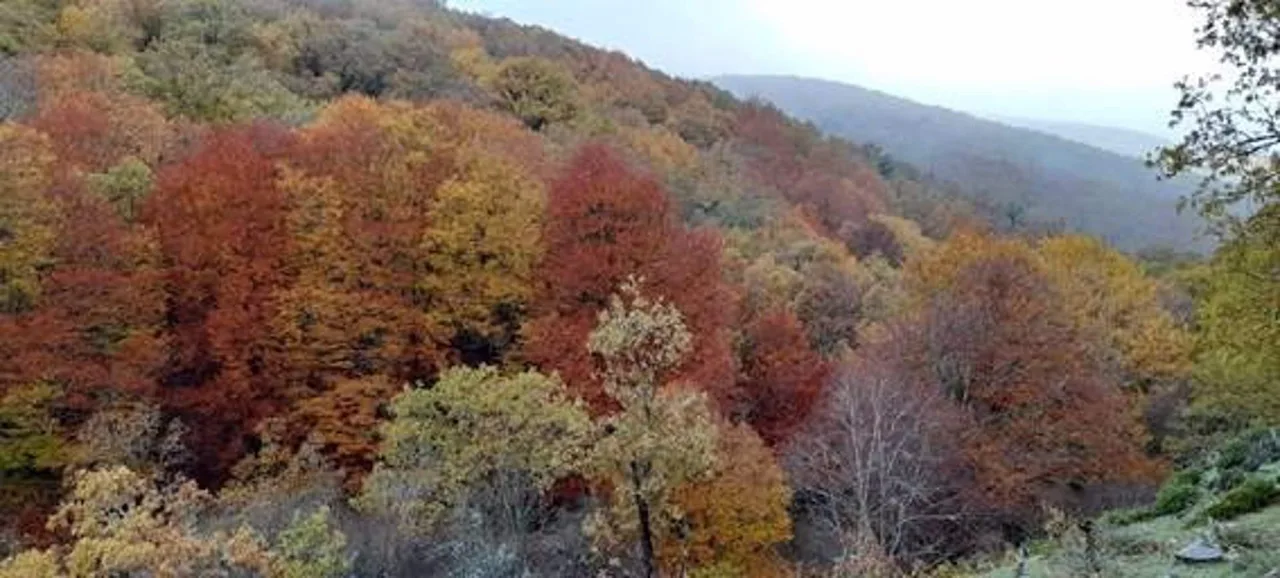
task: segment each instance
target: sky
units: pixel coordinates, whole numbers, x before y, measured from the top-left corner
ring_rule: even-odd
[[[722,74],[791,74],[853,83],[919,101],[978,114],[1074,122],[1123,127],[1168,137],[1168,113],[1178,99],[1172,83],[1189,73],[1212,69],[1213,59],[1195,49],[1196,14],[1180,0],[745,0],[451,0],[451,6],[546,27],[597,46],[621,50],[653,67],[684,77],[704,78]]]

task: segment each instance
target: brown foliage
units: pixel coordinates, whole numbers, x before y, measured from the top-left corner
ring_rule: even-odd
[[[963,234],[911,269],[908,280],[919,303],[918,325],[901,329],[892,339],[902,340],[908,367],[963,409],[971,423],[961,434],[966,455],[975,472],[976,496],[992,507],[1027,513],[1055,487],[1081,487],[1100,482],[1150,480],[1159,468],[1142,454],[1143,434],[1135,419],[1136,415],[1114,376],[1088,354],[1090,345],[1085,334],[1076,329],[1030,248],[1018,241],[1003,241]]]

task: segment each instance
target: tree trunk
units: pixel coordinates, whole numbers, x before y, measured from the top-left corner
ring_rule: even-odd
[[[651,522],[651,514],[648,503],[641,491],[641,473],[637,463],[631,463],[633,487],[633,498],[636,503],[637,513],[640,529],[640,542],[642,558],[643,578],[655,578],[655,560]]]

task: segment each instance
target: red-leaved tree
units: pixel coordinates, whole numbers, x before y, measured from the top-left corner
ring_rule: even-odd
[[[586,339],[608,299],[631,274],[643,279],[645,294],[666,299],[679,309],[694,336],[694,347],[678,377],[711,392],[716,399],[726,404],[734,375],[727,332],[736,299],[721,279],[719,236],[709,231],[689,231],[676,222],[666,193],[657,182],[628,166],[615,151],[601,145],[589,145],[580,150],[551,184],[544,230],[545,256],[539,268],[533,319],[526,329],[525,357],[547,370],[558,371],[572,390],[599,412],[613,407],[594,373],[594,363],[586,349]]]
[[[824,359],[810,348],[803,326],[790,310],[776,310],[765,313],[745,327],[741,353],[741,374],[738,388],[736,412],[750,424],[767,444],[775,446],[789,439],[793,432],[806,422],[830,373],[830,367]]]
[[[143,222],[157,230],[160,248],[167,265],[168,313],[174,349],[166,371],[165,405],[185,416],[191,429],[189,441],[204,477],[215,478],[241,454],[256,422],[278,411],[283,382],[268,363],[272,344],[268,327],[276,311],[271,296],[285,282],[282,261],[291,241],[286,226],[286,198],[277,185],[277,161],[288,149],[291,137],[285,130],[268,124],[215,130],[189,157],[160,173],[156,188],[143,210]]]

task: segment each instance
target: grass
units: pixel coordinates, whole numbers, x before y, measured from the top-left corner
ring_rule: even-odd
[[[1107,578],[1163,578],[1170,575],[1179,578],[1261,578],[1273,570],[1280,569],[1280,504],[1219,525],[1219,540],[1228,553],[1228,561],[1221,564],[1194,566],[1177,563],[1174,556],[1179,549],[1208,530],[1203,526],[1188,528],[1184,520],[1174,516],[1166,516],[1124,526],[1104,525],[1100,527],[1102,572],[1096,576]],[[1081,549],[1070,540],[1062,540],[1042,548],[1046,553],[1031,557],[1028,566],[1031,578],[1071,578],[1092,576],[1087,569]],[[1010,556],[1005,559],[972,575],[981,578],[1014,578],[1017,562]]]

